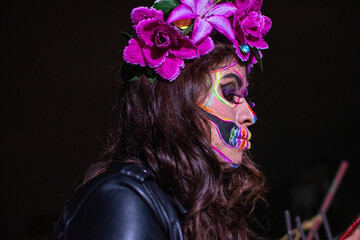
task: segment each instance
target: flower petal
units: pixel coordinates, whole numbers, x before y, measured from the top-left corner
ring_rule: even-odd
[[[182,4],[188,5],[190,8],[194,10],[195,13],[195,4],[196,0],[180,0]]]
[[[180,70],[185,67],[183,66],[185,65],[183,60],[174,56],[171,55],[165,59],[167,60],[159,67],[154,70],[162,77],[167,80],[172,81],[176,79],[180,73]]]
[[[259,49],[267,49],[269,47],[267,43],[261,38],[257,38],[253,36],[249,35],[247,39],[247,43],[252,47],[255,47]]]
[[[142,20],[135,28],[136,32],[140,39],[144,41],[147,46],[148,44],[151,48],[153,46],[153,42],[152,39],[155,33],[155,28],[159,26],[159,20],[152,18],[154,19],[150,19]]]
[[[235,40],[235,34],[230,22],[229,19],[226,18],[222,16],[213,16],[206,18],[206,19],[216,30],[224,35],[232,42],[236,41]]]
[[[249,59],[249,63],[252,65],[257,64],[255,63],[259,63],[258,62],[254,54],[252,53],[251,52]],[[263,56],[260,50],[259,52],[259,56],[261,60],[262,59],[262,55]]]
[[[167,23],[171,23],[178,20],[187,19],[192,19],[196,17],[198,17],[197,16],[189,6],[182,4],[177,7],[172,11],[167,20]]]
[[[207,37],[207,38],[198,44],[197,47],[200,54],[201,55],[205,55],[212,51],[213,50],[215,46],[213,40],[209,37]]]
[[[272,25],[272,21],[267,16],[263,16],[263,25],[261,31],[262,36],[265,36],[268,32],[270,29]]]
[[[244,53],[240,50],[239,45],[237,41],[235,41],[234,44],[234,46],[236,50],[236,52],[239,58],[244,62],[248,60],[249,58],[250,53],[249,55],[249,53],[247,54]]]
[[[143,55],[146,61],[147,65],[151,67],[152,68],[159,67],[165,60],[168,55],[169,54],[168,49],[156,48],[157,47],[150,48],[152,47],[145,46],[143,49]]]
[[[242,15],[242,13],[245,13],[247,8],[248,8],[249,5],[251,0],[236,0],[236,5],[238,9],[239,14]]]
[[[260,11],[262,4],[262,0],[251,0],[249,5],[248,7],[249,11],[253,11],[260,12]]]
[[[205,16],[221,15],[227,18],[233,15],[237,9],[237,8],[234,4],[227,2],[225,3],[217,4],[211,8]]]
[[[138,64],[143,67],[146,65],[145,62],[144,55],[143,57],[142,49],[139,43],[136,39],[130,39],[128,42],[129,45],[125,47],[124,51],[123,52],[123,59],[128,63],[137,65]]]
[[[156,47],[159,48],[164,48],[168,49],[170,48],[172,43],[171,38],[167,32],[163,30],[158,30],[154,39],[153,38]]]
[[[250,75],[253,65],[252,63],[248,63],[246,67],[246,71],[248,75],[249,73]]]
[[[199,15],[204,15],[205,11],[206,13],[207,11],[213,4],[213,0],[191,0],[195,2],[195,13],[197,13]]]
[[[145,19],[152,18],[163,20],[163,12],[159,10],[157,10],[153,8],[149,9],[148,7],[137,7],[132,10],[131,15],[132,22],[135,26],[136,25],[141,21]]]
[[[196,44],[202,41],[207,37],[209,36],[213,29],[213,27],[210,23],[205,20],[198,17],[198,18],[195,19],[193,31],[192,35],[192,39],[195,43]]]
[[[199,55],[197,51],[197,48],[188,37],[182,37],[178,39],[178,46],[173,46],[169,53],[171,53],[175,56],[182,59],[192,59],[198,57],[199,57]]]
[[[245,45],[246,44],[246,40],[244,31],[241,25],[239,24],[237,24],[235,28],[235,32],[236,38],[240,43],[241,44]]]
[[[248,33],[252,35],[257,37],[261,37],[261,26],[262,18],[260,14],[252,11],[245,17],[241,24],[244,30]]]

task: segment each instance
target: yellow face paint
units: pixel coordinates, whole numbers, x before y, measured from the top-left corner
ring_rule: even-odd
[[[229,107],[234,107],[238,104],[234,104],[230,103],[224,99],[219,95],[217,90],[219,86],[220,82],[222,78],[220,71],[217,71],[216,74],[216,79],[213,89],[214,87],[214,91],[215,95],[218,99],[220,101],[225,104],[231,106]]]
[[[245,151],[251,147],[250,138],[251,138],[251,134],[248,129],[248,121],[254,122],[256,118],[246,100],[248,83],[246,77],[247,76],[242,77],[246,72],[245,66],[239,65],[236,61],[228,65],[214,70],[210,72],[210,78],[206,79],[208,84],[208,88],[210,91],[206,96],[206,101],[197,104],[204,110],[205,115],[211,124],[211,135],[212,133],[211,143],[213,148],[220,156],[224,161],[241,163],[243,151]],[[253,116],[249,116],[251,112]]]

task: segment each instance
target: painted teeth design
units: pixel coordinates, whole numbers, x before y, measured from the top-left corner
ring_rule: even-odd
[[[233,127],[230,134],[229,142],[232,146],[237,147],[238,147],[240,140],[239,142],[240,132],[239,128],[237,128]]]

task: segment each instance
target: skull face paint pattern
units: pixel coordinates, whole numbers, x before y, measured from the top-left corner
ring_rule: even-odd
[[[221,102],[233,108],[234,108],[238,105],[241,98],[245,98],[248,94],[247,86],[243,78],[239,72],[235,70],[233,74],[227,74],[223,77],[232,77],[236,79],[237,87],[234,83],[226,84],[220,84],[222,77],[221,72],[232,67],[237,64],[236,60],[235,62],[221,69],[215,70],[210,73],[216,73],[216,80],[214,84],[211,88],[211,94],[208,102],[203,106],[207,107],[211,104],[215,96]],[[255,123],[257,119],[256,115],[248,103],[247,108],[251,113],[253,117],[252,121]],[[219,87],[222,94],[220,95],[218,91]],[[256,105],[253,103],[249,103],[253,106]]]
[[[239,72],[235,70],[232,71],[235,72],[231,74],[227,74],[223,77],[232,77],[236,79],[237,85],[238,86],[234,86],[234,83],[226,84],[220,84],[222,77],[221,72],[232,67],[237,64],[236,60],[235,62],[221,69],[215,70],[216,76],[216,80],[214,85],[211,89],[211,95],[210,99],[206,105],[206,107],[210,105],[212,101],[214,94],[219,101],[233,108],[235,108],[239,103],[241,98],[246,98],[248,94],[247,85]],[[251,112],[253,118],[252,121],[254,124],[258,118],[250,106],[246,102],[248,110]],[[219,85],[223,96],[222,98],[218,92]],[[251,105],[256,106],[252,102]]]
[[[222,68],[209,72],[209,78],[206,79],[210,86],[210,90],[205,100],[197,104],[203,109],[205,114],[211,125],[211,146],[223,161],[238,165],[242,162],[243,152],[251,147],[249,140],[251,135],[248,129],[256,120],[256,116],[246,100],[248,82],[246,78],[246,66],[240,64],[235,61],[230,64]]]
[[[244,149],[248,149],[252,146],[249,141],[251,137],[251,134],[247,128],[239,126],[234,122],[230,120],[224,119],[218,116],[212,111],[204,107],[203,106],[204,112],[213,125],[216,127],[218,134],[220,138],[225,145],[230,148],[236,148],[240,150]]]
[[[241,98],[245,98],[248,94],[247,87],[243,78],[240,73],[235,70],[234,69],[232,73],[225,74],[224,78],[232,78],[236,79],[236,81],[225,84],[221,84],[220,82],[223,77],[222,74],[224,71],[236,65],[237,64],[236,60],[235,62],[226,67],[210,72],[212,73],[216,73],[216,79],[214,84],[212,88],[212,93],[214,93],[218,100],[223,103],[233,108],[236,107],[239,102]],[[220,88],[222,94],[219,94],[218,89]]]

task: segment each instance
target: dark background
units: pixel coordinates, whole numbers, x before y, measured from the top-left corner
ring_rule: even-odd
[[[115,94],[115,77],[121,58],[121,51],[127,42],[120,35],[121,30],[130,31],[130,10],[139,5],[151,6],[152,1],[117,0],[89,1],[22,1],[4,1],[1,6],[1,46],[2,124],[3,140],[1,157],[0,239],[39,239],[50,233],[53,225],[59,216],[66,200],[74,192],[74,184],[80,179],[86,167],[95,162],[101,152],[110,118],[110,110]],[[341,160],[348,159],[350,166],[337,195],[328,212],[333,233],[340,233],[351,221],[360,210],[359,181],[359,69],[359,1],[353,0],[334,1],[326,0],[300,1],[280,0],[265,0],[262,12],[273,20],[273,26],[266,39],[270,46],[269,50],[264,51],[264,73],[255,67],[253,75],[255,89],[251,92],[254,97],[258,122],[252,129],[254,159],[266,174],[270,191],[269,199],[271,206],[270,221],[272,226],[271,237],[277,237],[285,233],[283,210],[291,209],[293,216],[300,215],[303,219],[312,217],[317,211]]]

